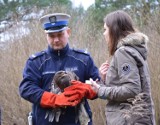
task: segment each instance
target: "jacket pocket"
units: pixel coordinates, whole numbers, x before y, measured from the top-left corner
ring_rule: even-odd
[[[123,113],[120,111],[107,111],[105,112],[106,118],[106,125],[126,125],[126,123]]]

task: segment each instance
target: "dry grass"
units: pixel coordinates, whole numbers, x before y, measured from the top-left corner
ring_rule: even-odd
[[[151,101],[150,102],[149,94],[147,93],[140,93],[136,96],[134,97],[136,98],[131,98],[126,101],[131,102],[129,103],[123,103],[120,105],[124,105],[126,108],[120,111],[122,112],[124,117],[127,124],[125,125],[134,125],[136,124],[138,119],[142,119],[145,115],[145,118],[150,119],[151,111],[149,110]]]
[[[160,20],[159,22],[160,13],[158,12],[154,14],[153,13],[152,18],[151,16],[149,21],[148,19],[148,25],[142,28],[143,32],[148,35],[148,36],[150,40],[148,46],[149,51],[148,62],[150,70],[151,80],[152,90],[153,100],[155,105],[156,117],[157,125],[159,125],[160,123],[160,100],[159,96],[160,84],[160,64],[159,66],[160,60],[160,28]]]
[[[5,49],[0,49],[0,73],[1,71],[0,80],[0,105],[2,109],[2,125],[12,125],[10,124],[19,125],[27,125],[27,114],[31,109],[31,105],[26,101],[22,99],[19,95],[18,89],[19,83],[22,78],[22,71],[26,60],[31,54],[46,48],[47,44],[44,33],[37,22],[33,22],[30,26],[31,34],[27,36],[22,39],[11,40],[8,44],[5,45]],[[70,25],[72,29],[72,34],[70,40],[70,46],[78,48],[84,48],[88,50],[91,54],[97,66],[98,66],[108,58],[107,49],[106,44],[102,35],[102,31],[97,31],[97,29],[93,27],[88,27],[91,22],[90,17],[84,19],[80,19],[76,16],[77,20],[71,22]],[[159,66],[160,58],[160,34],[157,30],[157,27],[160,26],[159,21],[153,23],[153,19],[155,20],[160,16],[154,16],[150,22],[147,26],[143,27],[142,31],[149,36],[150,40],[149,47],[149,64],[151,75],[152,93],[155,105],[156,113],[156,117],[157,123],[160,123],[160,100],[159,96],[160,82],[159,84],[160,78],[160,64]],[[105,116],[104,114],[106,101],[104,100],[97,99],[90,102],[93,113],[93,117],[94,125],[105,125]],[[71,13],[72,16],[73,18],[75,13]],[[102,26],[103,28],[103,23]]]
[[[23,40],[21,39],[17,39],[16,41],[12,41],[12,40],[6,45],[4,50],[1,50],[0,58],[1,56],[0,65],[0,72],[1,70],[0,81],[1,79],[0,86],[1,84],[0,90],[1,94],[0,99],[2,110],[2,124],[5,125],[13,124],[15,123],[17,125],[25,125],[26,123],[27,113],[31,108],[30,104],[21,98],[20,98],[18,90],[19,82],[21,81],[22,77],[21,72],[22,74],[23,67],[25,63],[25,61],[29,56],[32,53],[41,49],[45,46],[43,43],[44,42],[39,42],[39,43],[35,41],[35,37],[34,37],[31,35],[28,36],[23,38]],[[38,34],[41,35],[41,39],[45,38],[42,36],[44,35]],[[40,41],[42,41],[38,38],[36,38]],[[34,34],[36,33],[34,30]]]

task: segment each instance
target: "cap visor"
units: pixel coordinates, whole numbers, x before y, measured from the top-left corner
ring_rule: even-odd
[[[67,29],[69,27],[63,27],[62,29],[54,30],[45,30],[45,33],[51,33],[60,32]]]

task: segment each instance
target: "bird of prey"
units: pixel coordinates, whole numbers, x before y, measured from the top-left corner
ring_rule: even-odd
[[[73,72],[69,71],[60,71],[56,72],[53,78],[51,85],[51,91],[49,91],[55,94],[58,94],[64,91],[65,88],[71,85],[71,80],[79,80],[78,76]],[[80,124],[81,125],[88,125],[88,123],[90,120],[90,119],[87,112],[86,111],[85,107],[84,106],[84,100],[76,106],[75,107],[76,118],[75,119],[75,123],[78,123],[79,120]],[[46,113],[45,118],[46,120],[48,116],[49,122],[53,122],[55,118],[56,123],[57,122],[59,122],[60,115],[63,115],[65,112],[65,107],[63,108],[52,108],[52,110],[48,110]]]

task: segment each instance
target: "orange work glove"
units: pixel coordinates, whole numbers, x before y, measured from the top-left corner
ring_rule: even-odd
[[[44,92],[41,98],[40,105],[43,107],[52,107],[54,108],[59,107],[72,106],[76,106],[81,100],[79,99],[80,95],[77,93],[78,94],[73,94],[69,96],[65,96],[65,94],[64,94],[65,92],[60,94],[54,94],[50,92]]]
[[[81,94],[80,95],[80,98],[85,97],[88,99],[92,99],[96,98],[97,94],[92,88],[90,85],[83,83],[82,82],[73,80],[72,82],[71,80],[71,83],[72,85],[64,89],[67,90],[65,94],[66,95],[68,96],[73,95],[77,93]]]

